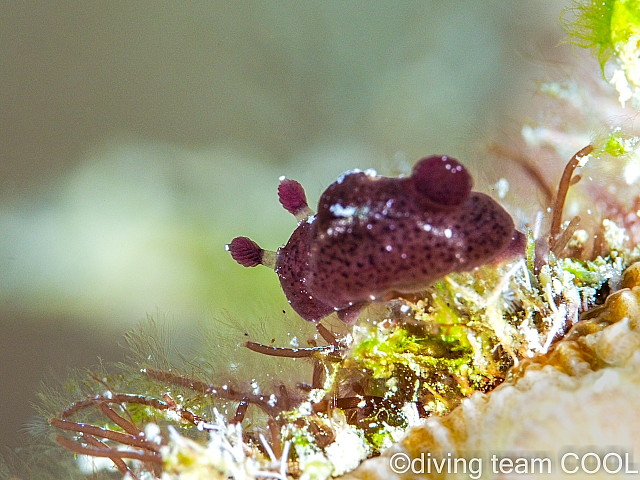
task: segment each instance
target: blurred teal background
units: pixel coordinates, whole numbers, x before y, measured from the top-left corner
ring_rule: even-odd
[[[504,175],[503,167],[486,159],[481,147],[528,117],[533,102],[531,94],[546,62],[559,64],[571,58],[570,47],[556,47],[564,36],[557,20],[567,1],[338,1],[50,2],[40,1],[3,3],[0,9],[0,401],[0,446],[13,449],[25,439],[18,431],[34,412],[30,406],[41,379],[64,375],[66,366],[95,364],[97,357],[121,361],[124,351],[117,347],[122,334],[150,313],[169,320],[185,332],[194,332],[197,324],[215,322],[225,310],[233,320],[252,322],[259,318],[276,331],[286,304],[275,275],[266,269],[244,269],[233,263],[223,248],[234,236],[247,235],[269,250],[285,243],[296,221],[279,207],[276,190],[280,174],[303,182],[312,206],[324,188],[345,169],[375,167],[382,175],[408,171],[413,162],[426,154],[445,153],[458,157],[473,170],[478,189],[485,189]]]

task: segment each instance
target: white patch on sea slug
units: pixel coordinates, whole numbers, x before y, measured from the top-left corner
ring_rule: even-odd
[[[347,206],[345,207],[340,204],[332,204],[329,209],[336,217],[350,217],[354,216],[357,210],[356,206]]]
[[[337,178],[336,183],[341,184],[343,183],[344,179],[348,176],[354,174],[359,173],[362,171],[359,169],[354,169],[343,173]]]

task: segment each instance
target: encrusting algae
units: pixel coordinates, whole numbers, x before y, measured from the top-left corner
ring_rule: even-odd
[[[464,478],[514,478],[520,474],[544,474],[540,478],[561,478],[568,474],[594,472],[593,478],[603,478],[611,475],[602,466],[597,472],[591,454],[584,470],[577,459],[594,452],[602,459],[609,454],[616,454],[625,461],[630,460],[622,469],[630,472],[639,469],[632,462],[640,456],[640,289],[638,274],[640,264],[635,263],[625,271],[621,289],[609,296],[604,305],[588,312],[589,316],[577,323],[561,341],[554,344],[548,352],[523,361],[509,372],[509,380],[488,394],[476,392],[447,416],[428,418],[424,424],[410,429],[405,437],[377,458],[366,461],[354,472],[344,477],[349,479]],[[431,459],[440,463],[448,458],[463,459],[456,465],[447,464],[440,475]],[[617,468],[617,457],[610,456],[609,472]],[[422,457],[422,463],[409,463]],[[505,458],[512,462],[499,464]]]
[[[212,383],[210,372],[191,363],[178,367],[169,364],[150,324],[127,337],[139,356],[135,366],[121,366],[117,374],[103,370],[69,381],[64,392],[44,391],[42,414],[56,430],[56,442],[76,454],[79,464],[99,457],[126,478],[175,480],[260,478],[322,480],[332,477],[355,479],[454,478],[511,478],[527,472],[551,478],[576,472],[607,476],[619,457],[627,470],[640,470],[632,458],[640,458],[640,262],[640,204],[636,186],[640,176],[638,138],[632,130],[608,123],[612,111],[624,112],[600,91],[590,94],[570,82],[548,82],[540,90],[568,112],[566,121],[528,125],[522,131],[525,146],[517,159],[546,196],[550,227],[543,227],[542,217],[519,216],[523,230],[504,251],[484,253],[487,263],[472,271],[452,268],[427,289],[399,289],[403,294],[387,295],[396,285],[385,283],[374,300],[357,298],[354,307],[326,294],[330,301],[303,311],[303,317],[316,322],[338,307],[346,323],[328,328],[318,321],[316,337],[306,347],[282,348],[248,341],[246,346],[257,354],[304,359],[313,365],[313,376],[295,387],[276,386],[273,392],[262,392],[254,380],[249,388]],[[576,31],[583,45],[597,48],[603,66],[607,55],[613,55],[631,93],[623,95],[620,79],[612,78],[623,104],[628,100],[637,108],[639,82],[634,78],[638,30],[637,1],[579,3]],[[566,160],[572,155],[556,193],[528,158],[535,158],[543,148]],[[229,248],[247,267],[262,263],[277,266],[278,258],[241,236]],[[617,181],[608,186],[595,183],[584,191],[574,184],[595,171],[609,172]],[[311,226],[312,213],[297,195],[287,209]],[[357,213],[344,204],[338,211],[340,229]],[[584,134],[593,122],[610,130],[595,140]],[[493,152],[510,158],[509,150],[495,146]],[[466,201],[468,191],[455,200]]]

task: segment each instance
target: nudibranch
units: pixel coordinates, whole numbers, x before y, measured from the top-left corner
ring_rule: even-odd
[[[346,323],[354,322],[362,308],[372,301],[387,300],[397,295],[420,291],[449,273],[468,271],[491,261],[512,249],[522,250],[523,235],[515,229],[514,222],[508,212],[489,196],[472,190],[473,181],[468,171],[454,158],[446,156],[431,156],[418,161],[409,177],[393,178],[378,176],[374,170],[346,172],[330,185],[320,197],[317,215],[309,208],[304,190],[298,182],[282,178],[278,190],[280,204],[298,219],[299,223],[286,245],[274,253],[263,249],[246,237],[236,237],[226,248],[240,265],[251,267],[262,264],[275,269],[286,297],[293,309],[306,320],[316,322],[334,312]]]

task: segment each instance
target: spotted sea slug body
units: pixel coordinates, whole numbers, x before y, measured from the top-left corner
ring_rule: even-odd
[[[237,237],[227,247],[234,259],[243,266],[267,265],[275,269],[286,297],[294,310],[306,320],[317,321],[334,312],[345,322],[354,322],[362,308],[371,301],[390,299],[396,294],[416,292],[452,272],[468,271],[487,263],[511,248],[519,249],[523,235],[516,231],[511,216],[488,195],[472,191],[472,177],[456,159],[445,156],[432,156],[423,159],[416,164],[410,177],[400,178],[381,177],[370,171],[345,173],[325,190],[320,199],[316,215],[309,209],[302,185],[292,180],[282,179],[278,191],[283,207],[298,218],[299,223],[286,245],[273,254],[260,248],[256,243],[245,237]]]

